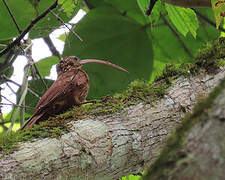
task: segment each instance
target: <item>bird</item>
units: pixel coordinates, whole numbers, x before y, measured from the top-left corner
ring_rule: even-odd
[[[68,56],[70,57],[65,57],[60,60],[56,67],[57,75],[57,79],[41,98],[37,104],[35,108],[34,113],[20,129],[21,130],[25,128],[33,126],[33,125],[45,120],[52,116],[59,114],[68,109],[74,106],[80,106],[85,103],[85,100],[88,94],[89,86],[89,78],[87,73],[80,68],[85,64],[92,63],[98,63],[107,65],[125,72],[129,72],[127,70],[121,67],[110,62],[96,59],[89,59],[79,60],[79,58],[75,56]]]

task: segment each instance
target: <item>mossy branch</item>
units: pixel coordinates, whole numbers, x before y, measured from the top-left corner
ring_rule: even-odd
[[[0,142],[1,153],[0,166],[0,173],[3,179],[11,178],[18,179],[56,179],[62,177],[65,179],[107,179],[118,178],[133,173],[137,173],[154,162],[157,157],[159,152],[166,143],[168,135],[174,132],[177,127],[182,124],[182,119],[187,112],[191,113],[193,107],[200,98],[207,97],[209,92],[219,84],[220,80],[225,77],[224,55],[225,43],[225,39],[220,39],[211,45],[207,46],[207,49],[201,52],[197,58],[195,64],[183,64],[179,66],[168,65],[162,75],[152,84],[140,81],[133,82],[129,88],[123,94],[119,94],[103,99],[100,103],[78,107],[58,116],[26,130],[4,136]],[[220,106],[215,106],[217,113],[214,115],[220,118],[221,123],[225,118],[220,115]],[[184,135],[174,136],[174,141],[179,140],[181,144],[184,139]],[[200,110],[207,113],[215,112],[207,107]],[[207,102],[202,105],[213,104],[215,98],[211,98],[213,101]],[[176,156],[183,157],[182,148]],[[195,123],[190,123],[188,127],[194,127]],[[174,163],[173,156],[169,156],[169,158]],[[190,134],[188,141],[193,142]],[[218,95],[222,100],[220,93],[221,91],[217,91]],[[221,103],[217,98],[215,103]],[[181,160],[186,163],[186,158]],[[197,137],[199,132],[195,130]]]

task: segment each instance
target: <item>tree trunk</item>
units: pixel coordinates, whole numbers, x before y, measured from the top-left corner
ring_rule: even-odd
[[[175,133],[169,137],[165,147],[156,162],[152,165],[144,179],[149,180],[149,179],[154,180],[166,179],[181,180],[187,179],[194,180],[209,180],[216,179],[221,180],[225,179],[225,78],[221,83],[210,95],[205,101],[198,104],[198,106],[191,115],[184,120],[181,126],[177,129]]]

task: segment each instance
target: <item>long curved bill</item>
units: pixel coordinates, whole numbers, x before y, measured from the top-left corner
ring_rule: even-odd
[[[93,59],[84,59],[86,60],[81,60],[78,62],[82,65],[90,63],[95,63],[104,64],[115,68],[125,72],[129,72],[127,70],[117,65],[113,64],[110,62],[101,60]]]

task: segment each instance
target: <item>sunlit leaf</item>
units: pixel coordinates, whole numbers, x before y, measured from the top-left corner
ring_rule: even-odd
[[[169,4],[165,4],[166,9],[168,13],[170,19],[173,23],[179,32],[185,36],[186,36],[189,31],[196,39],[196,32],[199,26],[197,17],[196,16],[195,12],[191,9],[187,8],[183,8],[176,6],[171,5]]]
[[[154,22],[159,20],[160,14],[163,7],[162,6],[161,1],[157,1],[154,6],[154,8],[153,8],[150,16],[147,16],[150,22]],[[146,15],[146,11],[148,8],[150,1],[151,0],[137,0],[138,4],[144,15],[145,17]]]
[[[166,23],[162,20],[158,22],[161,25],[156,27],[152,28],[151,27],[147,28],[147,31],[151,37],[154,51],[154,58],[157,60],[164,62],[174,63],[189,62],[194,60],[194,56],[199,49],[203,47],[206,42],[213,40],[219,36],[219,34],[218,30],[214,27],[208,24],[204,23],[202,23],[199,29],[198,28],[196,39],[189,33],[188,33],[186,37],[183,36],[179,34],[176,34],[171,26],[166,25]],[[201,13],[205,12],[205,15],[210,14],[207,10],[202,10]],[[168,17],[165,17],[165,21],[169,22]]]

